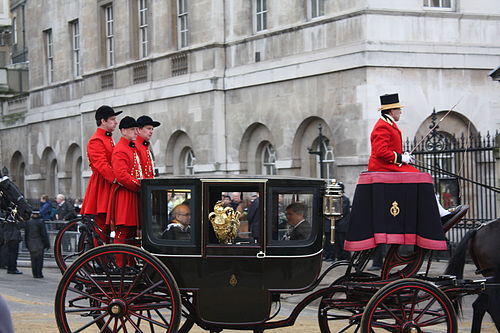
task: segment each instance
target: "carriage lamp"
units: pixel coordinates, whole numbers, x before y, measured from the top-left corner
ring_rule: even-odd
[[[343,190],[340,184],[334,179],[332,179],[327,181],[325,192],[323,199],[323,212],[324,216],[330,220],[330,234],[331,238],[330,241],[333,245],[335,241],[335,221],[341,218],[343,214]]]

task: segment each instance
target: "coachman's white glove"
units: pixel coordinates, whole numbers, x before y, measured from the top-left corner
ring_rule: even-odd
[[[407,152],[404,152],[402,156],[402,162],[406,164],[412,164],[416,161],[415,160],[414,156]]]

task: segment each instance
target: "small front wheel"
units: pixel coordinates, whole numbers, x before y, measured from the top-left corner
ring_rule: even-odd
[[[446,294],[433,284],[426,281],[415,279],[402,279],[388,284],[375,293],[368,303],[361,319],[361,333],[386,332],[418,333],[423,332],[439,332],[456,333],[458,328],[455,312],[452,304]]]
[[[94,325],[98,327],[100,332],[112,333],[119,332],[159,332],[176,333],[178,328],[181,314],[181,303],[179,291],[176,283],[170,272],[161,261],[147,252],[137,247],[128,245],[104,245],[87,251],[69,266],[59,283],[55,299],[55,314],[58,327],[61,332],[80,332]],[[135,262],[134,266],[128,267],[117,267],[116,262],[116,256],[123,256],[125,262]]]
[[[68,266],[82,254],[92,247],[88,245],[89,239],[89,234],[86,228],[80,228],[82,225],[82,218],[78,218],[67,222],[61,229],[60,229],[55,238],[54,245],[54,256],[56,264],[62,273],[64,273]]]

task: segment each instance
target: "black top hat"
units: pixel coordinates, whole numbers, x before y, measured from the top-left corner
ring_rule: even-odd
[[[385,110],[396,109],[405,107],[399,103],[399,97],[397,93],[392,93],[394,94],[388,94],[380,96],[381,107],[379,107],[379,111]]]
[[[138,125],[135,119],[129,116],[125,116],[120,122],[119,125],[119,129],[126,129],[136,127],[138,127]]]
[[[106,119],[113,116],[116,116],[122,113],[122,111],[119,111],[115,112],[113,108],[109,106],[105,105],[102,105],[102,106],[98,108],[95,114],[95,119],[98,120],[102,119]]]
[[[147,125],[151,125],[154,127],[158,127],[160,124],[161,123],[157,121],[153,121],[149,116],[145,115],[141,116],[137,119],[138,128],[139,127],[143,127]]]

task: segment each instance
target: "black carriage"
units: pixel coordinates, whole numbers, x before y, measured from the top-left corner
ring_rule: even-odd
[[[59,329],[64,332],[77,332],[97,326],[101,332],[188,332],[194,324],[215,333],[227,328],[259,331],[293,325],[301,310],[315,300],[319,300],[318,319],[321,332],[353,331],[364,332],[384,331],[399,332],[457,332],[457,321],[452,301],[465,294],[479,292],[481,283],[458,281],[453,277],[432,277],[418,271],[430,252],[418,247],[403,254],[397,245],[393,245],[386,256],[381,276],[364,271],[372,250],[357,251],[350,262],[335,262],[322,272],[322,255],[325,213],[331,218],[340,215],[341,194],[335,184],[316,179],[266,177],[192,178],[147,179],[141,182],[141,246],[109,245],[95,247],[96,228],[91,219],[69,223],[66,230],[78,223],[81,233],[78,256],[62,253],[60,245],[65,229],[61,230],[56,241],[56,258],[63,274],[55,299],[55,313]],[[180,204],[189,206],[190,226],[174,236],[168,233],[172,210]],[[288,206],[299,203],[308,226],[300,237],[293,237],[286,215]],[[275,319],[281,295],[302,293],[305,297],[286,318]],[[326,275],[339,266],[345,267],[345,274],[328,287],[318,287]],[[227,207],[220,199],[231,193],[237,193],[244,204]],[[124,256],[129,265],[125,267],[116,267],[116,256]]]

